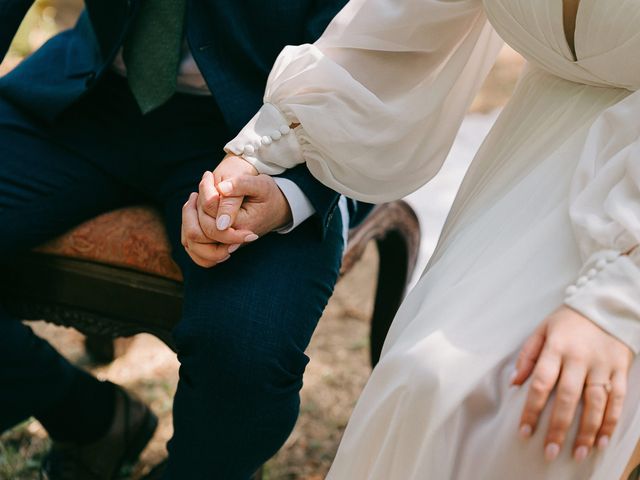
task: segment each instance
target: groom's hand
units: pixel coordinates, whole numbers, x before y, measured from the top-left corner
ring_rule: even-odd
[[[217,230],[215,218],[207,214],[203,216],[200,205],[201,194],[193,192],[183,209],[182,242],[187,252],[194,262],[202,267],[209,268],[227,260],[242,244],[254,241],[261,236],[290,224],[292,220],[292,214],[288,201],[271,176],[242,175],[228,180],[217,186],[225,192],[218,200],[225,198],[243,198],[244,202],[235,216],[236,222],[233,227],[223,231]],[[211,206],[211,201],[205,203]]]
[[[214,218],[207,215],[200,218],[198,204],[200,194],[193,192],[183,207],[181,241],[188,254],[195,263],[204,268],[210,268],[229,259],[232,254],[244,243],[255,241],[261,236],[292,223],[292,214],[288,202],[274,180],[268,176],[243,175],[226,181],[226,185],[222,185],[223,190],[236,197],[243,197],[244,201],[236,216],[236,225],[225,231],[219,231],[216,227]],[[225,241],[225,237],[239,235],[237,243],[230,244]]]
[[[244,200],[235,218],[234,228],[243,231],[251,231],[260,236],[282,228],[290,224],[293,220],[290,205],[273,178],[267,175],[244,175],[223,181],[217,186],[222,195],[221,209],[225,198],[239,198],[243,196]]]

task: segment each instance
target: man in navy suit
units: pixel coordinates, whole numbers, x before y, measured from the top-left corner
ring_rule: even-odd
[[[304,352],[338,277],[346,226],[367,212],[317,182],[302,165],[277,178],[248,176],[249,188],[242,213],[215,190],[233,156],[222,162],[222,148],[260,108],[264,86],[272,63],[284,45],[313,42],[347,0],[89,0],[75,28],[57,35],[0,81],[0,259],[31,248],[97,214],[135,202],[150,201],[162,208],[176,259],[185,277],[184,315],[173,333],[181,364],[180,379],[174,405],[174,435],[169,444],[169,460],[164,479],[246,479],[284,443],[297,419],[302,376],[308,360]],[[99,381],[68,363],[59,353],[0,308],[0,432],[34,415],[48,431],[54,444],[42,468],[46,479],[112,479],[124,463],[134,461],[154,431],[156,420],[147,407],[116,385]],[[32,0],[0,0],[0,60],[4,55]]]

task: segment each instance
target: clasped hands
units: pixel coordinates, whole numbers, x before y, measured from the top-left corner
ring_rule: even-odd
[[[213,172],[205,172],[200,183],[198,192],[192,193],[183,207],[182,216],[181,242],[191,259],[201,267],[210,268],[228,260],[232,254],[244,245],[258,240],[261,236],[291,223],[292,215],[288,202],[273,179],[266,175],[259,175],[255,168],[242,158],[228,154]]]

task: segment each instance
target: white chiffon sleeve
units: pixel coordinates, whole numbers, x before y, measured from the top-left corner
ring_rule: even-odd
[[[578,246],[585,261],[585,265],[576,284],[568,288],[565,303],[591,320],[629,346],[636,354],[640,353],[640,247],[640,140],[640,92],[636,92],[603,113],[591,128],[572,186],[570,213]]]
[[[481,0],[352,0],[332,22],[322,37],[314,44],[286,48],[279,57],[270,75],[262,109],[234,140],[225,147],[227,151],[243,156],[262,173],[275,174],[304,162],[315,177],[331,188],[350,197],[369,202],[382,202],[403,197],[423,185],[437,173],[445,159],[469,105],[494,62],[502,43],[486,19]],[[300,124],[292,130],[288,126]]]

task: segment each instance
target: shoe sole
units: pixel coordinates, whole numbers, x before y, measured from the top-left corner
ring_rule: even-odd
[[[146,447],[156,431],[158,424],[158,419],[148,407],[142,424],[142,425],[135,435],[128,450],[124,455],[120,463],[120,467],[115,471],[119,473],[125,466],[131,466],[137,462],[140,454]],[[115,479],[119,478],[117,473],[114,478]]]

